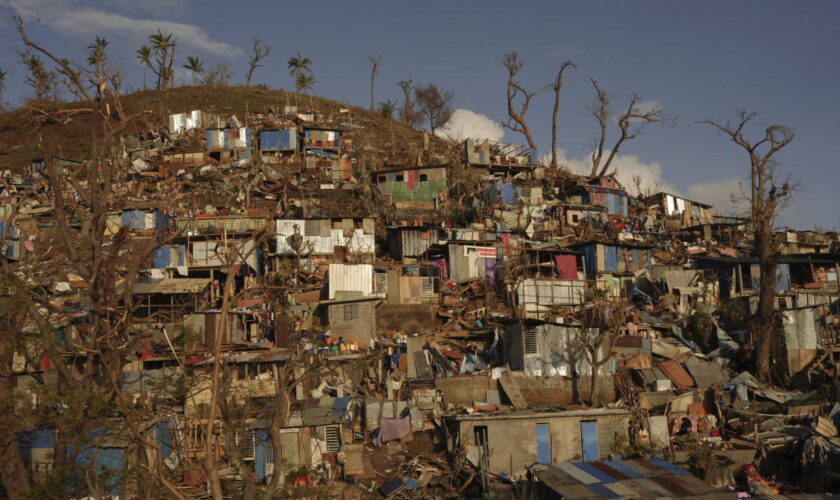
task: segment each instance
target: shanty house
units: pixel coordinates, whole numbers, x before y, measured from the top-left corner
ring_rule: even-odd
[[[712,205],[702,203],[690,200],[667,193],[661,192],[647,200],[648,214],[662,214],[665,218],[665,229],[672,230],[683,229],[700,225],[713,223]]]
[[[581,280],[575,280],[544,278],[526,278],[517,282],[515,288],[516,292],[515,296],[520,317],[542,319],[554,309],[565,306],[576,306],[583,305],[585,301],[586,283]]]
[[[497,251],[496,246],[459,243],[450,242],[448,246],[449,264],[449,278],[456,282],[487,279],[495,282]]]
[[[375,250],[374,219],[370,218],[310,218],[306,219],[277,219],[276,224],[276,254],[285,256],[306,255],[322,256],[333,255],[338,247],[343,247],[348,252],[354,254],[365,254],[372,255]]]
[[[580,185],[569,193],[569,202],[574,205],[585,205],[598,206],[606,208],[609,215],[628,216],[628,203],[629,197],[626,191],[620,189],[600,186],[584,185]]]
[[[448,192],[447,175],[446,167],[440,166],[427,166],[425,167],[418,167],[387,170],[376,172],[372,175],[381,193],[390,199],[397,209],[412,210],[434,210],[445,199]]]
[[[341,133],[339,130],[324,128],[307,127],[304,131],[303,142],[303,146],[304,150],[314,149],[325,150],[333,150],[337,151],[340,147],[340,141]]]
[[[542,412],[529,410],[495,414],[459,414],[446,417],[447,422],[456,434],[452,447],[464,446],[470,459],[477,464],[484,454],[489,473],[500,474],[525,475],[527,465],[538,463],[594,461],[608,456],[614,443],[618,440],[626,439],[631,411],[624,409],[599,408],[582,410]]]
[[[595,242],[590,242],[577,245],[573,248],[584,253],[584,263],[587,279],[596,279],[600,274],[617,273],[632,273],[644,269],[651,265],[652,256],[650,248],[642,246],[633,246],[625,244],[611,244]]]
[[[536,151],[524,146],[505,144],[488,140],[480,141],[468,138],[464,143],[465,157],[466,164],[472,167],[481,167],[488,168],[490,172],[505,172],[528,171],[533,170],[534,159],[536,155]]]
[[[343,337],[347,341],[366,347],[372,339],[376,338],[376,308],[383,300],[378,297],[360,297],[340,300],[322,301],[321,303],[326,309],[330,333],[333,338]]]

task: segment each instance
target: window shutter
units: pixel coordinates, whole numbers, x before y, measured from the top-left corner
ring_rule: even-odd
[[[329,425],[324,427],[324,432],[326,444],[326,448],[328,452],[335,452],[340,451],[341,447],[341,442],[339,426],[337,425]]]

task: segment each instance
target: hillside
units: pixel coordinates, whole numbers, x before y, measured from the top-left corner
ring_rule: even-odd
[[[288,105],[296,105],[320,115],[327,121],[350,125],[352,135],[358,138],[357,146],[374,169],[378,165],[399,163],[414,164],[423,144],[423,133],[394,120],[386,119],[378,113],[321,97],[296,94],[291,92],[262,88],[184,86],[163,91],[145,90],[124,96],[125,111],[130,114],[146,111],[151,112],[133,123],[127,131],[136,131],[161,128],[166,125],[166,115],[198,109],[223,115],[236,114],[243,120],[245,114],[262,112],[272,106],[282,108]],[[42,157],[31,116],[24,107],[0,114],[0,168],[17,171],[34,158]],[[64,123],[51,123],[41,129],[41,137],[47,138],[61,153],[61,157],[72,159],[85,159],[88,153],[91,139],[91,116],[86,114],[77,114]],[[432,144],[442,146],[444,141],[433,137]],[[64,103],[65,109],[73,109],[74,103]],[[344,108],[348,113],[339,113]]]

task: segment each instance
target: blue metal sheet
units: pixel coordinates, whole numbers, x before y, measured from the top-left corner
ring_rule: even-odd
[[[168,267],[170,262],[171,248],[166,246],[158,248],[154,251],[153,268],[158,269],[162,269]]]
[[[605,271],[610,272],[618,272],[619,252],[619,248],[615,246],[603,245],[604,251],[604,259]]]
[[[603,499],[620,499],[621,497],[607,487],[602,484],[595,483],[586,485],[591,491]]]
[[[605,463],[614,469],[630,477],[635,479],[644,478],[645,476],[638,471],[628,466],[621,461],[607,461]]]
[[[536,424],[537,454],[537,462],[545,464],[551,463],[551,453],[549,424]]]
[[[597,269],[597,258],[596,253],[597,249],[595,244],[591,244],[584,247],[585,269],[586,275],[588,279],[594,279],[596,275]]]
[[[599,458],[599,452],[597,426],[597,422],[581,422],[581,431],[583,454],[583,461],[597,461]]]
[[[613,482],[617,479],[591,465],[584,462],[580,463],[575,463],[574,465],[582,470],[595,477],[600,481],[606,483]]]

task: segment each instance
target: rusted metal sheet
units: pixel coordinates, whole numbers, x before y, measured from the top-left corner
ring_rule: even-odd
[[[694,386],[694,381],[685,369],[678,362],[671,360],[661,362],[658,366],[663,373],[671,380],[678,389],[688,389]]]

